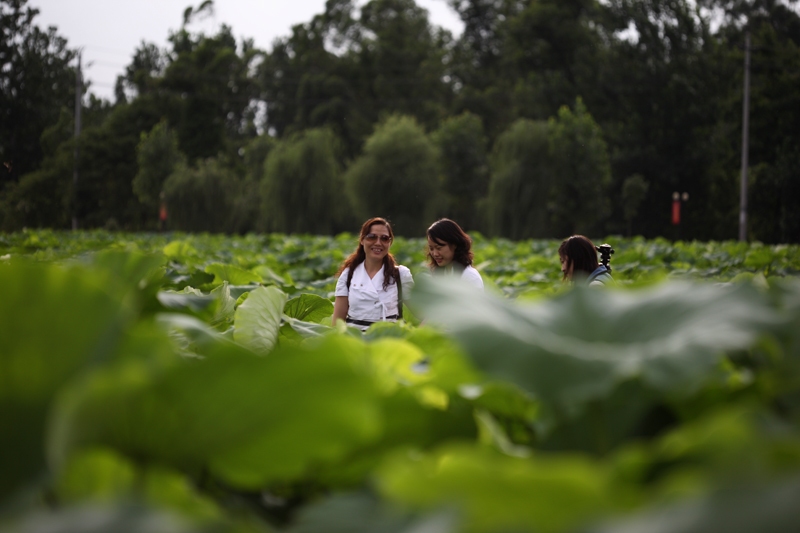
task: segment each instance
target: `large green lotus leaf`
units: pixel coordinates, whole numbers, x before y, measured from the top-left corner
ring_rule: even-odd
[[[422,351],[424,359],[423,364],[418,366],[426,368],[432,384],[452,394],[456,393],[462,385],[482,382],[486,379],[474,368],[462,349],[455,341],[436,329],[428,327],[418,327],[405,332],[404,339],[414,345]]]
[[[442,512],[427,516],[419,517],[386,504],[373,495],[365,493],[350,493],[330,497],[306,506],[300,510],[291,527],[285,533],[456,533],[457,516],[450,512]]]
[[[570,417],[563,416],[559,412],[544,408],[540,410],[533,426],[536,430],[537,448],[551,450],[576,450],[604,454],[631,439],[647,439],[676,424],[676,415],[660,399],[658,394],[650,388],[644,386],[641,380],[627,380],[617,384],[602,400],[591,401],[584,405],[582,410]]]
[[[240,343],[259,353],[268,353],[276,344],[281,324],[281,319],[287,295],[275,286],[269,287],[260,287],[250,292],[246,300],[236,309],[234,323],[235,327],[234,339]]]
[[[678,504],[651,509],[633,516],[586,529],[587,533],[785,533],[797,531],[800,520],[800,477],[796,475],[788,479],[768,485],[745,485],[718,491],[708,496],[688,500]]]
[[[492,381],[481,385],[473,384],[467,384],[460,387],[459,392],[463,397],[469,400],[477,408],[486,410],[501,418],[528,423],[533,423],[539,411],[538,403],[531,398],[529,394],[522,390],[516,385],[506,382]]]
[[[77,504],[88,501],[109,502],[137,499],[143,500],[155,506],[166,507],[185,516],[201,521],[217,520],[223,517],[218,506],[207,497],[200,494],[192,482],[185,476],[175,471],[156,466],[140,467],[131,460],[112,450],[97,448],[83,451],[73,455],[58,475],[55,482],[55,494],[61,504]]]
[[[319,337],[333,331],[332,327],[314,322],[308,322],[283,315],[283,323],[280,328],[279,343],[301,343],[306,339]]]
[[[263,359],[230,342],[208,346],[204,359],[155,358],[147,356],[158,349],[140,341],[131,341],[130,348],[139,351],[138,356],[123,357],[112,367],[101,369],[74,385],[58,400],[49,437],[52,462],[57,468],[74,453],[88,447],[105,446],[144,461],[194,469],[204,467],[233,487],[255,489],[269,482],[295,479],[315,463],[333,461],[380,436],[380,398],[370,377],[356,370],[344,345],[334,337],[314,351],[282,347]]]
[[[157,296],[158,301],[167,309],[198,315],[202,315],[205,311],[214,305],[217,299],[210,294],[204,294],[201,290],[191,287],[185,287],[180,291],[176,291],[170,290],[160,291]]]
[[[588,401],[605,398],[617,384],[633,378],[641,379],[646,386],[669,396],[690,393],[711,376],[725,351],[750,347],[760,334],[772,330],[785,321],[768,302],[766,296],[749,285],[724,286],[677,283],[664,284],[641,291],[616,291],[577,287],[550,300],[524,305],[479,292],[449,280],[428,281],[423,279],[415,289],[414,302],[429,321],[440,325],[459,341],[478,367],[493,376],[516,383],[537,397],[563,411],[573,410]]]
[[[158,292],[156,296],[162,306],[172,311],[191,314],[208,322],[213,326],[224,325],[232,320],[235,309],[236,300],[232,297],[230,287],[226,281],[207,294],[196,288],[186,287],[180,291],[167,290]]]
[[[413,367],[422,360],[424,356],[423,352],[416,346],[404,340],[392,338],[381,338],[369,344],[369,359],[373,367],[375,378],[382,390],[389,392],[396,390],[400,386],[409,386],[431,381],[428,372],[419,372]]]
[[[24,480],[31,479],[44,465],[43,436],[46,412],[53,396],[64,383],[88,365],[102,361],[115,353],[123,331],[135,315],[133,302],[116,291],[108,292],[108,287],[101,285],[92,271],[75,266],[69,268],[21,261],[13,264],[0,264],[0,283],[4,287],[0,305],[0,436],[0,498]]]
[[[246,285],[253,282],[263,282],[261,276],[251,271],[245,270],[230,264],[217,263],[213,263],[205,267],[205,272],[215,276],[212,285],[219,285],[226,281],[231,285]]]
[[[770,294],[776,301],[778,307],[787,317],[788,322],[782,333],[783,333],[786,352],[796,361],[800,362],[800,280],[796,278],[775,280],[770,287]]]
[[[454,506],[465,514],[466,532],[525,531],[555,533],[574,530],[588,521],[620,510],[611,477],[603,467],[577,456],[533,456],[529,458],[513,457],[499,453],[490,448],[455,444],[440,448],[432,454],[402,453],[387,461],[377,472],[377,482],[380,493],[390,501],[420,510]]]
[[[158,325],[171,337],[178,352],[186,356],[205,355],[209,350],[213,350],[220,344],[234,344],[232,340],[197,318],[190,315],[178,313],[160,313],[155,316],[154,323]]]
[[[111,249],[81,256],[76,259],[70,260],[84,266],[92,271],[97,285],[105,287],[107,291],[118,295],[118,297],[131,300],[141,314],[150,314],[160,311],[161,307],[156,300],[156,296],[160,288],[165,282],[165,266],[166,258],[161,253],[152,253],[146,254],[135,250]]]
[[[0,533],[166,533],[217,533],[238,531],[235,526],[216,523],[199,524],[186,519],[177,514],[141,504],[126,504],[117,503],[108,505],[94,504],[62,508],[56,510],[48,509],[28,514],[0,527]]]
[[[182,240],[175,240],[164,246],[163,251],[164,255],[170,259],[178,261],[185,264],[191,264],[193,260],[198,261],[200,256],[199,252],[188,241]]]
[[[427,449],[455,440],[474,441],[478,434],[474,416],[474,409],[469,403],[458,397],[451,399],[444,409],[426,406],[413,389],[400,388],[384,399],[382,407],[383,411],[384,430],[379,440],[364,447],[354,450],[346,459],[317,470],[315,480],[323,486],[336,488],[360,486],[371,479],[377,466],[381,464],[387,455],[393,455],[398,449],[409,450]]]
[[[320,323],[322,320],[331,316],[333,312],[333,304],[329,299],[311,294],[301,294],[300,296],[291,299],[286,302],[284,309],[284,313],[289,317],[308,322]]]
[[[105,250],[89,256],[91,268],[104,271],[115,283],[140,290],[147,289],[152,290],[156,288],[163,278],[166,257],[158,253],[145,254],[137,251]]]

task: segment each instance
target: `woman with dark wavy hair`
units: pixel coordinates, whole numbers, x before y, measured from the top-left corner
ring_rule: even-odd
[[[461,279],[478,288],[483,289],[484,285],[480,273],[473,266],[473,254],[471,250],[472,240],[455,221],[443,218],[433,223],[427,230],[428,252],[428,261],[430,270],[434,274],[457,274]]]
[[[333,324],[340,319],[365,331],[371,324],[380,321],[395,321],[402,316],[402,306],[403,292],[411,288],[414,283],[410,270],[406,266],[398,265],[389,250],[394,238],[390,223],[385,219],[376,217],[366,221],[361,228],[358,244],[355,250],[343,263],[340,268],[335,293]]]
[[[591,240],[581,235],[573,235],[562,241],[558,250],[564,281],[582,281],[591,286],[601,286],[613,280],[607,268],[598,262],[597,249]]]

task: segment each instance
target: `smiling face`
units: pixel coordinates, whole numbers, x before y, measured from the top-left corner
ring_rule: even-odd
[[[392,241],[391,235],[387,226],[380,224],[371,225],[367,234],[361,239],[360,243],[364,250],[367,259],[373,259],[378,261],[382,261],[384,257],[388,254]]]
[[[430,255],[436,263],[437,267],[446,267],[452,263],[455,253],[455,245],[448,243],[441,242],[441,243],[435,241],[428,237],[428,247]]]

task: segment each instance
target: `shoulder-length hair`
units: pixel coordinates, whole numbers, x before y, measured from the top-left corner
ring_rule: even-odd
[[[591,274],[599,265],[596,247],[590,239],[582,235],[574,235],[565,239],[560,245],[558,251],[559,257],[567,259],[572,267],[572,273],[579,272],[583,272],[587,275]],[[568,280],[568,274],[565,273],[563,279]]]
[[[394,239],[394,234],[390,223],[386,219],[379,217],[373,217],[364,222],[361,228],[357,246],[354,252],[347,257],[340,267],[337,276],[341,275],[346,268],[349,268],[348,274],[347,285],[349,288],[354,271],[367,257],[361,242],[370,232],[372,225],[381,225],[386,227],[392,242]],[[386,290],[391,283],[395,283],[396,278],[397,266],[396,260],[390,252],[383,259],[384,269],[383,289]]]
[[[472,265],[473,261],[473,253],[471,250],[472,240],[456,222],[446,218],[442,218],[433,223],[427,230],[427,237],[438,245],[445,245],[449,244],[454,245],[454,260],[465,268]],[[429,266],[432,271],[439,268],[429,249],[427,256]]]

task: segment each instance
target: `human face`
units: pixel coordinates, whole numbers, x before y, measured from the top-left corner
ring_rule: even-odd
[[[373,224],[370,228],[368,234],[359,242],[364,249],[366,257],[382,261],[384,257],[388,254],[392,241],[388,228],[384,225],[380,224]]]
[[[561,270],[563,274],[566,279],[571,279],[573,272],[573,266],[571,261],[564,255],[560,256]]]
[[[428,237],[428,243],[429,253],[436,263],[438,267],[446,267],[452,263],[454,257],[455,245],[448,243],[440,244]]]

